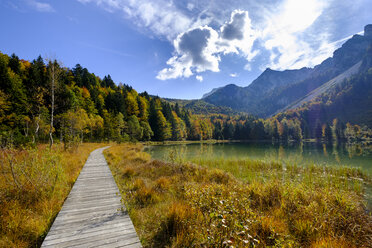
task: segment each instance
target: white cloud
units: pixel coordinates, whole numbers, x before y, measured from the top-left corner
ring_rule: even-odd
[[[264,25],[253,28],[252,23],[247,11],[239,10],[235,10],[231,12],[230,20],[221,25],[217,31],[208,26],[194,28],[188,31],[181,33],[174,42],[175,54],[167,63],[168,67],[162,70],[158,73],[157,78],[161,80],[172,79],[180,77],[189,77],[196,72],[199,73],[207,70],[217,72],[219,69],[220,55],[233,53],[244,57],[247,61],[244,67],[245,70],[251,70],[251,60],[259,54],[259,49],[253,49],[255,41],[259,41],[262,49],[269,51],[269,60],[265,66],[274,69],[292,69],[316,65],[331,55],[335,48],[335,45],[327,41],[327,34],[320,34],[316,46],[311,43],[306,41],[302,36],[306,30],[314,23],[321,14],[326,5],[318,0],[301,1],[295,0],[287,0],[282,4],[268,14]],[[200,40],[201,29],[210,35],[204,37]],[[182,41],[183,47],[179,46]]]
[[[201,26],[210,23],[210,18],[203,18],[188,16],[175,5],[173,1],[161,0],[154,1],[144,0],[76,0],[83,4],[94,3],[98,6],[101,7],[107,11],[112,12],[118,11],[124,14],[124,16],[130,20],[143,31],[144,29],[150,31],[150,35],[154,35],[160,37],[164,37],[170,41],[174,40],[179,34],[193,27]],[[188,8],[193,8],[193,4],[188,4]]]
[[[187,3],[187,8],[190,12],[191,11],[194,9],[195,5],[192,3]]]
[[[223,48],[224,54],[230,53],[241,54],[247,58],[248,62],[249,61],[258,54],[258,51],[252,51],[253,43],[257,39],[258,33],[252,28],[251,21],[248,15],[248,11],[234,10],[231,14],[230,21],[224,24],[220,29],[221,35],[221,39],[223,44]]]
[[[143,0],[76,0],[84,4],[93,3],[109,12],[116,12],[121,14],[149,36],[165,39],[174,44],[174,52],[167,62],[167,67],[158,72],[157,78],[161,80],[189,77],[197,73],[208,71],[218,72],[222,55],[231,54],[239,55],[246,59],[245,70],[251,70],[253,58],[260,56],[258,68],[270,67],[274,69],[291,69],[314,66],[333,54],[332,53],[339,44],[330,42],[330,34],[318,24],[320,17],[325,16],[324,12],[334,2],[319,0],[289,0],[273,1],[267,4],[248,1],[220,1],[198,0],[193,1]]]
[[[234,78],[238,76],[238,74],[236,73],[232,73],[231,72],[230,77],[233,77]]]
[[[36,10],[40,12],[55,12],[54,8],[48,3],[45,3],[34,0],[28,0],[28,4],[34,8]]]
[[[208,26],[194,28],[180,34],[174,42],[175,55],[166,62],[170,66],[161,70],[156,77],[161,80],[174,79],[180,77],[189,77],[195,73],[207,71],[219,72],[220,55],[232,53],[240,54],[249,60],[258,54],[256,51],[251,51],[256,35],[251,27],[251,23],[247,11],[236,10],[231,13],[230,21],[222,25],[218,31]]]
[[[180,77],[189,77],[193,74],[193,70],[199,73],[208,70],[215,72],[219,71],[218,65],[219,65],[220,58],[217,53],[216,43],[218,39],[218,33],[208,26],[204,26],[186,31],[178,36],[174,42],[175,51],[176,55],[169,59],[166,63],[171,67],[165,68],[158,73],[157,78],[161,80],[172,79]]]
[[[275,13],[268,14],[266,20],[265,27],[262,31],[260,39],[263,44],[264,48],[270,52],[270,62],[265,66],[280,70],[314,66],[331,55],[336,47],[328,43],[328,34],[323,31],[319,31],[317,40],[308,41],[303,36],[307,29],[313,25],[316,20],[320,17],[327,5],[324,1],[316,0],[286,0]]]
[[[198,76],[197,74],[196,79],[201,82],[203,81],[203,77],[199,75]]]
[[[321,14],[326,5],[325,1],[315,0],[286,0],[283,5],[282,10],[279,15],[275,19],[273,25],[282,29],[289,33],[301,32],[312,25],[315,21]]]
[[[247,63],[246,65],[245,63],[244,70],[251,71],[252,68],[251,67],[250,63]]]

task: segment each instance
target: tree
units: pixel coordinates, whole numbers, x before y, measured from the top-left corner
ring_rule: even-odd
[[[172,140],[182,140],[186,138],[186,128],[185,124],[182,119],[178,117],[175,111],[172,111],[172,115],[170,119],[172,128]]]
[[[126,140],[126,136],[127,136],[126,132],[125,132],[128,128],[127,124],[124,119],[124,115],[123,114],[119,112],[113,119],[113,130],[114,128],[113,136],[116,141],[121,142],[124,140]]]
[[[139,96],[138,95],[137,99],[139,111],[139,116],[138,116],[141,121],[147,121],[149,116],[149,108],[147,99],[143,97]]]
[[[223,135],[221,122],[220,121],[216,121],[215,123],[214,121],[214,127],[213,138],[219,140],[223,140]]]
[[[139,109],[136,97],[135,95],[138,95],[134,92],[128,92],[125,98],[125,100],[126,112],[128,116],[134,115],[137,116],[139,115]]]
[[[162,141],[167,140],[171,138],[171,126],[166,120],[163,114],[159,109],[156,114],[157,122],[157,129],[155,133],[155,136],[157,140]]]
[[[48,74],[50,82],[51,92],[51,102],[50,121],[50,125],[49,138],[50,136],[49,144],[50,148],[52,147],[53,143],[54,121],[54,117],[55,99],[55,89],[58,83],[58,81],[62,71],[57,61],[55,59],[53,60],[49,60],[48,65]]]
[[[126,100],[121,92],[117,90],[117,91],[110,90],[104,101],[104,104],[99,103],[101,104],[99,105],[104,105],[109,112],[114,112],[115,114],[122,113],[123,115],[127,114],[126,107]]]
[[[228,122],[225,122],[223,129],[223,133],[224,139],[232,139],[234,134],[234,127],[231,121],[226,121]]]
[[[9,58],[9,66],[11,70],[15,73],[19,75],[21,72],[20,61],[18,57],[18,55],[17,57],[14,53],[11,56],[10,60]]]
[[[340,123],[336,117],[335,119],[333,119],[331,128],[332,132],[332,136],[334,141],[337,141],[343,138],[343,131]]]
[[[130,116],[127,123],[128,125],[128,133],[132,139],[137,140],[141,140],[143,132],[143,131],[142,127],[141,127],[137,117],[135,115],[131,115],[133,116]]]
[[[329,125],[327,124],[323,124],[322,129],[322,137],[325,142],[328,142],[332,140],[332,131]]]
[[[293,123],[292,126],[292,138],[297,141],[302,140],[303,136],[302,135],[301,123],[300,122],[298,119],[296,119],[291,123]]]
[[[202,140],[207,140],[212,138],[213,130],[212,125],[209,119],[204,119],[200,121],[201,135]]]
[[[56,116],[56,118],[59,122],[61,126],[60,131],[63,138],[64,144],[65,149],[70,148],[68,147],[74,146],[83,141],[85,131],[89,124],[89,119],[84,109],[79,109],[77,110],[70,110],[66,113]]]
[[[150,100],[149,122],[149,123],[154,134],[153,138],[154,140],[163,141],[168,139],[171,138],[171,127],[170,123],[168,123],[161,110],[162,109],[161,104],[161,102],[159,98],[154,98]]]
[[[148,122],[142,121],[141,120],[140,125],[143,131],[142,132],[142,140],[147,141],[151,140],[151,138],[154,134]]]
[[[104,124],[104,121],[102,117],[98,115],[96,115],[90,114],[89,117],[88,126],[90,130],[90,139],[93,140],[93,137],[98,138],[102,137],[102,133]]]
[[[194,140],[201,140],[202,138],[201,128],[199,119],[193,119],[191,122],[191,127],[190,127],[188,135],[189,139]]]
[[[106,75],[108,76],[105,76],[101,83],[102,86],[105,87],[111,88],[114,89],[116,88],[116,86],[110,75]]]
[[[267,138],[265,136],[265,132],[263,122],[260,120],[256,120],[253,124],[253,128],[251,130],[251,138],[255,140],[259,140]]]

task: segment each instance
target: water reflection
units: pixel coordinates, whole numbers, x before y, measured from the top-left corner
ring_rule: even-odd
[[[276,144],[260,142],[261,143],[221,143],[217,144],[197,143],[190,144],[151,146],[144,149],[150,153],[154,159],[181,161],[185,161],[191,158],[228,158],[241,159],[245,158],[270,160],[274,159],[278,161],[295,163],[299,165],[303,165],[311,163],[320,164],[333,164],[362,167],[372,172],[372,145],[335,143],[331,144],[312,143],[306,142],[285,144]]]

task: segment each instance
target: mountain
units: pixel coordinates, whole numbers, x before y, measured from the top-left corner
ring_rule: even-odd
[[[359,62],[344,72],[332,79],[322,85],[309,93],[305,96],[297,101],[294,102],[286,107],[286,109],[279,110],[278,112],[281,112],[288,109],[295,109],[301,106],[305,103],[308,102],[313,99],[330,90],[331,88],[336,86],[344,82],[344,80],[345,80],[358,73],[361,65],[363,61],[359,61]]]
[[[229,84],[224,87],[219,88],[204,96],[203,100],[212,104],[219,106],[226,106],[239,111],[243,111],[255,114],[259,114],[258,104],[261,98],[279,87],[291,84],[307,76],[311,73],[312,69],[304,68],[297,70],[276,71],[268,68],[256,79],[247,87],[240,87],[233,84]]]
[[[320,64],[312,68],[304,68],[296,70],[291,70],[279,71],[267,69],[247,87],[240,87],[232,84],[216,89],[205,96],[203,100],[214,105],[230,107],[235,110],[251,113],[261,117],[268,117],[282,110],[294,108],[318,96],[326,91],[333,85],[341,82],[351,76],[368,69],[368,63],[372,62],[365,60],[362,65],[362,60],[366,52],[372,41],[372,25],[366,25],[364,35],[355,35],[334,52],[332,57],[325,60]]]
[[[208,96],[213,94],[213,93],[217,91],[221,88],[223,87],[219,87],[217,88],[211,89],[213,90],[209,92],[204,94],[202,97],[202,99],[208,97]]]
[[[286,111],[281,114],[287,115],[288,119],[292,116],[302,116],[302,119],[310,119],[315,117],[318,120],[310,120],[309,123],[314,123],[318,122],[331,124],[335,118],[344,123],[356,123],[370,127],[372,127],[372,44],[366,51],[361,61],[342,74],[326,83],[308,95],[313,95],[311,100],[300,102],[292,106]]]

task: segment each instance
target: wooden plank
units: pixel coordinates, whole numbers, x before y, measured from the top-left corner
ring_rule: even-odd
[[[121,203],[121,198],[120,193],[105,159],[102,153],[105,148],[100,148],[91,153],[62,208],[54,222],[41,247],[127,247],[142,247],[139,239],[125,208]]]
[[[94,232],[107,229],[109,228],[124,227],[122,228],[130,227],[130,223],[127,222],[127,223],[120,221],[122,222],[115,221],[117,222],[110,223],[109,227],[108,225],[105,225],[99,226],[92,228],[88,228],[77,231],[76,231],[73,233],[74,235],[79,234],[91,233]],[[52,235],[51,233],[49,240],[49,241],[56,240],[54,239],[58,239],[67,231],[65,230],[59,230],[58,233]]]

